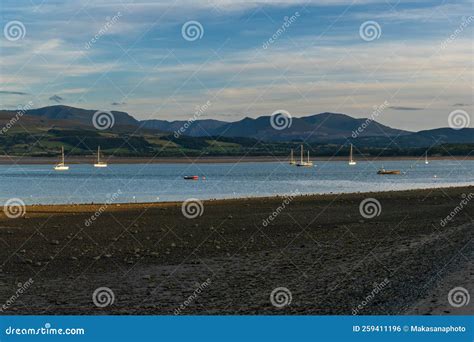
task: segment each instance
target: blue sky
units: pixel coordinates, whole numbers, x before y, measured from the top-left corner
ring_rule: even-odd
[[[157,118],[171,120],[185,120],[192,116],[197,107],[212,103],[201,117],[230,121],[270,114],[277,110],[285,109],[294,116],[303,116],[327,111],[346,113],[355,117],[369,117],[375,108],[387,101],[390,106],[378,117],[378,121],[395,127],[416,130],[447,126],[448,113],[460,108],[473,116],[473,4],[469,1],[381,1],[373,0],[351,1],[341,0],[305,1],[187,0],[165,1],[20,1],[2,0],[1,17],[4,29],[11,21],[20,21],[25,29],[25,36],[17,40],[7,39],[6,32],[1,38],[1,108],[11,108],[32,101],[35,108],[59,103],[83,108],[126,111],[140,119]],[[182,36],[182,26],[189,21],[197,21],[202,27],[202,37],[191,41]],[[376,39],[362,39],[360,26],[369,21],[376,23]]]

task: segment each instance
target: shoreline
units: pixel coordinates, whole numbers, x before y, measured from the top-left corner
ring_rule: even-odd
[[[445,225],[440,224],[474,188],[470,186],[456,188],[325,195],[300,196],[287,200],[281,197],[205,201],[196,218],[185,217],[181,202],[115,205],[101,209],[101,204],[89,205],[27,206],[23,218],[8,218],[4,212],[0,212],[0,239],[5,243],[0,252],[0,297],[9,299],[21,283],[31,278],[34,282],[23,293],[21,299],[4,310],[2,314],[88,314],[92,315],[113,314],[169,315],[174,313],[199,286],[209,279],[209,284],[192,303],[187,304],[183,314],[258,315],[352,315],[355,307],[360,315],[410,314],[414,307],[422,314],[445,309],[447,289],[468,285],[450,274],[469,274],[466,264],[457,262],[461,252],[467,258],[474,260],[474,203],[467,205]],[[292,292],[292,304],[277,309],[269,299],[270,293],[280,286]],[[113,293],[115,302],[100,309],[90,300],[95,290],[107,286]],[[371,197],[379,202],[378,214],[367,218],[361,214],[360,204]],[[382,281],[385,285],[371,301],[365,300]],[[442,290],[436,290],[436,278],[444,279]],[[449,313],[456,314],[464,311],[452,307]],[[438,301],[431,301],[433,292]],[[422,304],[429,297],[429,306]]]
[[[240,157],[236,156],[218,157],[185,157],[181,158],[175,157],[162,157],[158,158],[148,157],[116,157],[110,156],[102,159],[110,164],[189,164],[230,163],[275,162],[288,162],[290,157],[284,156],[246,156]],[[38,165],[42,164],[49,165],[55,165],[58,161],[58,157],[29,157],[7,156],[0,156],[0,165]],[[357,159],[358,162],[371,161],[386,161],[409,160],[423,160],[424,156],[415,157],[411,156],[387,157],[361,157]],[[66,156],[67,164],[92,164],[96,162],[95,156]],[[474,156],[432,156],[429,160],[474,160]],[[349,156],[343,156],[331,157],[311,157],[310,159],[314,161],[324,161],[347,162]]]
[[[248,200],[253,201],[269,201],[285,199],[290,196],[294,199],[328,200],[337,198],[343,196],[348,197],[352,196],[385,194],[404,193],[435,190],[436,189],[452,190],[469,189],[474,193],[474,184],[470,185],[450,186],[441,187],[437,186],[413,189],[376,191],[343,192],[339,193],[313,193],[293,195],[291,194],[284,194],[268,196],[249,196],[226,198],[222,198],[200,199],[201,202],[206,203],[221,204],[244,201]],[[105,205],[109,208],[123,209],[165,207],[181,205],[184,201],[158,201],[154,202],[118,202],[108,203],[104,202],[86,203],[73,203],[51,204],[28,204],[25,208],[53,208],[70,207],[76,211],[82,207],[100,207]]]

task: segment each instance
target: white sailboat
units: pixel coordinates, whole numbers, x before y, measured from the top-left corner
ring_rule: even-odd
[[[104,168],[108,166],[106,162],[104,162],[100,161],[100,146],[98,146],[97,157],[97,163],[94,164],[94,167],[99,168]]]
[[[296,162],[293,155],[293,149],[291,149],[290,160],[289,164],[291,165],[295,165],[296,163]]]
[[[355,165],[357,164],[355,160],[353,158],[353,146],[351,143],[350,150],[350,156],[349,163],[347,164],[351,165]]]
[[[304,161],[303,158],[303,145],[301,145],[301,149],[300,162],[296,164],[296,166],[301,167],[312,167],[313,165],[309,158],[309,152],[308,150],[307,161]]]
[[[429,164],[427,152],[426,150],[425,155],[425,164]]]
[[[62,155],[61,162],[57,164],[54,168],[57,171],[64,171],[69,170],[69,166],[65,165],[64,151],[64,147],[62,145],[61,152]]]

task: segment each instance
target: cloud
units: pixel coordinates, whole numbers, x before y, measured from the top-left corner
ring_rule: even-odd
[[[425,108],[417,107],[399,106],[389,106],[388,108],[395,110],[406,111],[411,111],[422,110]]]
[[[87,92],[88,89],[86,88],[71,88],[69,89],[61,89],[60,93],[61,92],[63,94],[81,94]]]
[[[23,90],[38,96],[35,106],[45,106],[55,102],[67,101],[70,105],[84,103],[90,108],[126,106],[141,118],[156,117],[163,119],[185,116],[208,99],[214,104],[205,115],[216,118],[223,116],[238,120],[245,116],[267,115],[278,109],[288,109],[292,114],[307,115],[323,111],[343,112],[363,118],[386,99],[394,106],[381,117],[382,123],[411,130],[445,125],[446,115],[455,107],[472,106],[472,46],[467,29],[444,47],[444,42],[460,26],[461,14],[468,13],[469,2],[462,0],[454,5],[428,1],[425,5],[403,0],[391,11],[385,0],[175,0],[148,0],[116,2],[79,0],[72,2],[44,2],[32,12],[27,4],[12,0],[7,0],[6,17],[20,18],[27,27],[27,43],[5,41],[2,45],[2,88],[10,90]],[[181,27],[186,20],[199,20],[205,28],[204,39],[192,44],[181,38]],[[368,43],[359,38],[359,25],[367,19],[377,20],[383,29],[382,39]],[[261,46],[282,24],[285,17],[299,10],[302,16],[267,50]],[[124,15],[88,50],[85,46],[119,10]],[[17,103],[19,92],[5,92],[4,103]],[[74,13],[83,13],[72,20],[68,20]],[[250,11],[247,16],[238,11]],[[49,97],[43,94],[63,94]],[[367,6],[368,2],[381,5]]]
[[[65,99],[63,98],[62,97],[57,95],[54,95],[50,97],[49,100],[59,103],[63,101]]]
[[[13,95],[18,95],[22,96],[26,95],[30,95],[29,93],[17,91],[0,91],[0,94]]]
[[[384,22],[393,21],[422,21],[424,22],[444,20],[449,17],[451,21],[456,22],[456,18],[460,17],[466,14],[466,11],[470,11],[471,5],[468,1],[455,4],[434,4],[431,6],[423,6],[416,8],[402,8],[398,7],[396,11],[380,11],[362,12],[354,14],[354,18],[362,19],[371,18],[384,20]]]

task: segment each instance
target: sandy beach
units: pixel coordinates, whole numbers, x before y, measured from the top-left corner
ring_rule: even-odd
[[[455,287],[465,287],[473,296],[474,224],[474,207],[471,202],[461,210],[445,225],[440,224],[470,193],[474,193],[474,187],[456,188],[377,193],[203,201],[196,218],[190,219],[183,214],[181,203],[33,206],[27,207],[24,216],[14,219],[0,215],[1,266],[0,291],[2,314],[236,314],[444,314],[474,314],[473,302],[456,309],[447,302],[448,292]],[[359,206],[367,198],[376,199],[381,205],[372,218],[362,216]],[[110,290],[104,308],[95,304],[92,294],[102,288]],[[271,297],[272,292],[284,295]],[[23,292],[16,296],[20,286]]]

